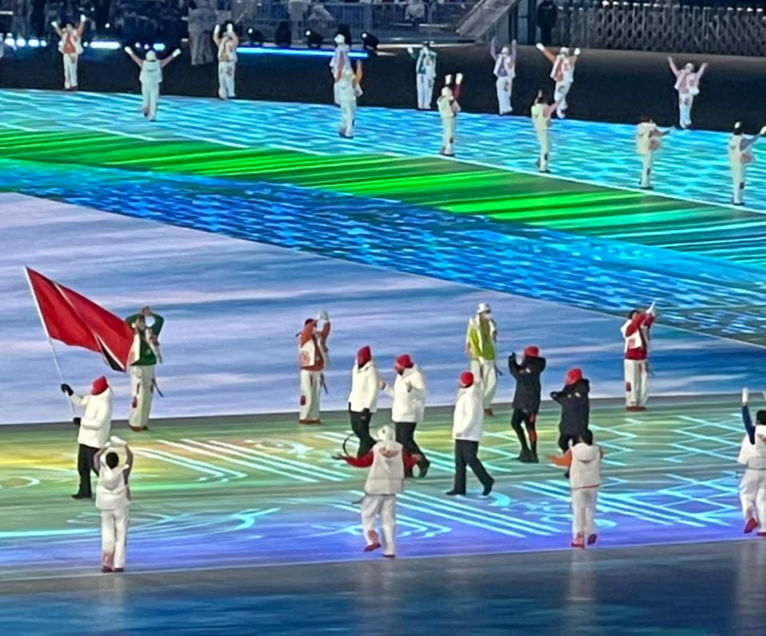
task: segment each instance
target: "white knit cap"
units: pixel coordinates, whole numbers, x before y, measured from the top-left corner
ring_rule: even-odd
[[[487,303],[481,303],[478,305],[477,312],[478,314],[485,313],[491,313],[491,308],[489,304]]]

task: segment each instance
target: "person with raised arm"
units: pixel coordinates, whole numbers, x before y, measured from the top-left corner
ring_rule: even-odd
[[[57,21],[52,22],[51,24],[60,39],[58,48],[63,57],[64,79],[64,84],[65,90],[70,90],[74,91],[78,89],[78,66],[79,58],[84,51],[82,43],[83,34],[87,24],[88,18],[82,13],[76,28],[71,22],[67,22],[63,30]]]
[[[555,55],[539,42],[536,46],[552,64],[552,68],[550,76],[555,82],[554,97],[554,101],[557,105],[555,112],[559,118],[564,119],[568,108],[567,97],[574,82],[574,77],[575,67],[578,61],[581,52],[579,48],[574,48],[574,54],[570,54],[570,50],[566,47],[562,47],[559,51],[558,55]]]
[[[155,52],[151,50],[146,53],[146,57],[143,61],[130,47],[126,46],[124,50],[140,68],[139,78],[142,91],[142,114],[151,121],[156,121],[161,84],[163,80],[163,70],[172,60],[181,55],[181,51],[177,49],[169,56],[162,60],[158,59]]]
[[[678,94],[679,112],[679,126],[683,129],[688,129],[692,124],[691,113],[695,98],[699,95],[700,89],[699,90],[700,81],[708,65],[707,63],[703,63],[697,71],[692,63],[687,63],[682,69],[678,69],[672,57],[668,57],[669,66],[676,79],[674,87]]]
[[[497,40],[493,37],[490,47],[490,53],[494,63],[493,72],[496,78],[496,90],[499,112],[500,115],[509,115],[513,113],[512,102],[512,94],[513,82],[516,73],[517,47],[516,39],[512,41],[511,46],[503,46],[498,55],[497,48]]]

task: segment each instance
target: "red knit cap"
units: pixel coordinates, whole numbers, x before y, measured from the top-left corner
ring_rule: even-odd
[[[474,377],[473,373],[467,371],[460,374],[459,383],[462,388],[468,388],[472,386],[474,382]]]
[[[409,354],[404,354],[397,357],[395,361],[394,368],[398,370],[399,369],[406,369],[413,368],[414,364]]]
[[[538,357],[539,355],[539,348],[536,346],[527,346],[524,350],[524,356],[527,357]]]
[[[566,385],[572,385],[578,382],[583,379],[583,374],[581,369],[577,368],[573,368],[568,370],[566,375],[565,382]]]
[[[372,358],[371,348],[368,346],[364,346],[358,350],[357,355],[357,363],[358,367],[362,367],[368,363]]]
[[[109,387],[106,377],[102,376],[94,381],[92,387],[91,394],[95,396],[100,395],[106,391]]]

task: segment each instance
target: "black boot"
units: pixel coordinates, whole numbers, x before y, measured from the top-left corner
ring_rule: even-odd
[[[424,459],[418,463],[419,473],[419,478],[424,478],[427,474],[430,466],[430,462],[426,458],[422,458]]]

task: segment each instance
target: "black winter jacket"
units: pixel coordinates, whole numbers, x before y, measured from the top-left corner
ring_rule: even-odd
[[[541,401],[541,384],[540,377],[546,366],[546,359],[541,357],[525,357],[519,364],[514,356],[509,356],[508,363],[510,373],[516,381],[516,388],[512,408],[532,414],[537,414],[539,410]]]
[[[573,436],[579,435],[588,429],[589,421],[589,395],[590,385],[588,379],[583,379],[574,384],[566,386],[560,391],[551,393],[551,398],[560,404],[562,410],[559,428],[560,433]]]

